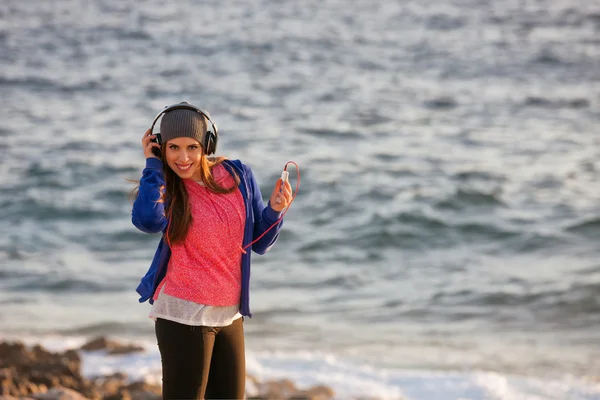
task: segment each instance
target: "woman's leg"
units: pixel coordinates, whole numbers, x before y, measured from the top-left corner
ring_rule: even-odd
[[[206,399],[243,399],[245,394],[246,367],[245,364],[245,350],[243,326],[243,321],[240,317],[230,325],[219,329],[214,341],[213,355],[210,367],[209,379],[206,394]]]
[[[161,356],[163,386],[162,384],[163,400],[182,399],[203,399],[205,394],[214,342],[214,332],[207,334],[205,328],[190,326],[159,318],[156,322],[155,329]]]

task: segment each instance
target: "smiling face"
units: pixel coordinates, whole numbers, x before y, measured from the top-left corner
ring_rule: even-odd
[[[203,150],[199,142],[193,138],[185,137],[179,137],[169,140],[165,145],[165,158],[168,166],[182,179],[192,179],[199,182],[201,179],[201,164]]]

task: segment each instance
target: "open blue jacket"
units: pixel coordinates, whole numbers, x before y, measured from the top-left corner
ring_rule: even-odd
[[[138,195],[134,202],[132,212],[132,222],[140,230],[147,233],[154,233],[163,232],[163,237],[160,241],[149,269],[142,279],[136,290],[140,295],[140,303],[148,300],[152,305],[154,292],[166,273],[171,253],[169,246],[164,238],[168,223],[164,210],[164,203],[158,201],[161,196],[161,189],[165,184],[162,161],[157,158],[150,157],[146,159],[146,166],[143,171]],[[277,221],[281,214],[271,208],[269,204],[264,205],[261,192],[250,168],[238,160],[225,160],[223,164],[230,172],[235,171],[240,179],[239,189],[244,200],[246,212],[246,219],[242,247],[246,246],[262,234]],[[251,251],[247,250],[241,257],[242,280],[240,306],[240,313],[245,316],[251,317],[249,302],[249,294]],[[278,238],[283,222],[282,220],[250,248],[258,254],[264,254],[269,250]]]

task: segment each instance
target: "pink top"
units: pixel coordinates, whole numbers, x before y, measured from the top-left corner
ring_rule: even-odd
[[[171,255],[166,276],[156,289],[153,299],[157,299],[163,285],[165,294],[204,305],[219,306],[230,306],[239,304],[241,292],[241,249],[246,215],[244,202],[240,190],[227,194],[215,194],[194,180],[184,179],[192,210],[192,222],[185,240],[181,243],[171,246]],[[213,168],[213,177],[222,186],[228,188],[236,183],[222,164]]]

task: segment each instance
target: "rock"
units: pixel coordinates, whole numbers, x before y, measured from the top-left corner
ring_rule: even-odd
[[[145,349],[139,346],[133,345],[121,345],[118,347],[116,347],[108,350],[108,354],[115,355],[128,354],[141,352],[145,351]]]
[[[45,393],[37,393],[31,396],[37,400],[87,400],[87,398],[82,395],[74,390],[62,387],[56,387],[51,389]]]
[[[106,400],[107,399],[121,399],[120,392],[124,385],[127,378],[126,374],[117,373],[112,375],[98,378],[94,379],[94,383],[98,389],[101,397]]]
[[[309,389],[305,393],[309,399],[314,400],[327,400],[331,399],[336,395],[332,388],[323,385],[319,385]]]
[[[265,400],[285,399],[292,400],[328,400],[334,398],[334,391],[330,388],[326,386],[316,386],[307,390],[300,390],[289,380],[285,379],[274,381],[269,381],[262,383],[258,382],[256,378],[250,377],[251,381],[257,389],[259,395],[250,397],[248,399]]]
[[[98,337],[94,339],[83,345],[80,349],[85,351],[89,351],[106,350],[108,354],[116,355],[121,354],[127,354],[144,351],[143,347],[132,345],[125,345],[115,341],[109,340],[105,337]]]
[[[143,381],[137,381],[126,386],[126,390],[131,394],[131,400],[158,400],[162,399],[162,389],[160,385],[153,385]]]
[[[101,376],[96,378],[96,381],[103,382],[107,380],[117,380],[124,381],[128,379],[128,375],[126,373],[122,372],[115,372],[114,374]]]
[[[34,394],[45,394],[51,391],[47,389],[60,386],[64,388],[73,390],[91,398],[97,394],[90,381],[80,374],[80,356],[75,351],[67,351],[63,353],[52,353],[37,345],[29,349],[21,342],[2,342],[0,346],[0,394],[5,395],[22,397]]]
[[[125,389],[124,388],[120,388],[120,390],[116,393],[114,395],[103,397],[103,400],[132,400],[130,393]]]
[[[36,400],[30,397],[17,397],[0,395],[0,400]]]
[[[50,373],[45,373],[38,371],[31,371],[29,375],[29,379],[30,381],[39,385],[44,386],[48,388],[60,385],[60,377],[54,376]]]
[[[94,339],[81,346],[80,350],[89,351],[93,351],[102,350],[106,349],[109,345],[109,340],[104,337],[98,337]]]
[[[16,385],[11,381],[6,380],[1,383],[0,390],[0,395],[5,396],[18,396],[18,389]]]
[[[21,360],[27,358],[28,352],[24,344],[19,342],[14,343],[8,342],[2,342],[0,345],[0,360],[4,360],[3,365],[1,366],[6,366],[5,362],[9,362],[8,367],[10,364],[10,360]]]

